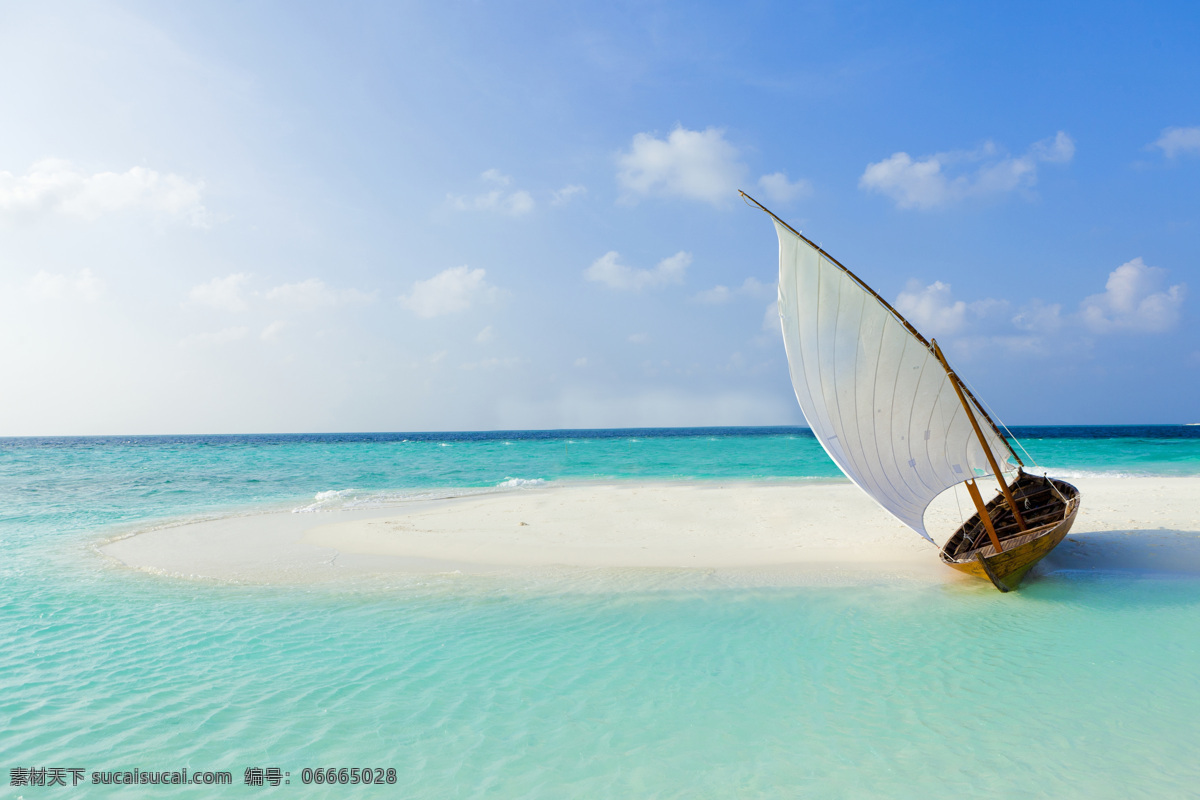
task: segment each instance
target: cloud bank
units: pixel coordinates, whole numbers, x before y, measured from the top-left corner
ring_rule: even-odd
[[[658,139],[648,132],[634,135],[629,151],[617,155],[618,172],[617,179],[627,200],[652,195],[684,198],[724,206],[735,196],[738,184],[747,169],[740,161],[737,148],[727,141],[722,130],[710,127],[702,131],[692,131],[678,126],[664,139]]]
[[[334,289],[318,278],[310,278],[301,282],[281,285],[268,290],[265,295],[267,300],[303,310],[308,310],[350,304],[363,304],[373,302],[376,296],[356,289]]]
[[[635,269],[620,263],[620,255],[615,251],[610,251],[592,263],[583,273],[588,280],[601,283],[615,290],[639,291],[643,289],[683,283],[686,271],[692,260],[692,254],[682,251],[662,260],[652,269]]]
[[[905,290],[899,294],[894,304],[895,308],[915,325],[918,329],[931,336],[955,334],[963,331],[969,323],[983,319],[991,314],[1008,308],[1005,301],[990,299],[975,302],[969,305],[963,301],[953,299],[950,285],[939,281],[922,288],[917,281],[910,281]]]
[[[1160,148],[1167,157],[1173,159],[1180,155],[1200,155],[1200,126],[1195,127],[1171,127],[1164,129],[1160,137],[1150,146]]]
[[[1178,327],[1187,287],[1182,283],[1166,286],[1167,270],[1149,266],[1139,256],[1109,272],[1104,292],[1091,295],[1081,301],[1076,312],[1064,314],[1060,304],[1050,304],[1034,299],[1015,309],[1009,301],[991,298],[971,302],[955,299],[950,284],[938,282],[923,287],[913,280],[897,297],[893,306],[923,332],[931,337],[954,336],[961,350],[968,353],[999,348],[1012,352],[1047,354],[1057,350],[1077,348],[1092,335],[1161,334]]]
[[[565,205],[571,201],[575,196],[585,194],[587,190],[583,185],[574,184],[570,184],[552,193],[552,205],[559,206]]]
[[[702,131],[693,131],[679,125],[663,140],[648,132],[634,134],[629,150],[617,153],[617,182],[622,191],[621,202],[632,203],[643,197],[656,196],[701,201],[722,209],[729,206],[748,170],[737,147],[726,139],[722,129],[710,127]],[[761,176],[757,181],[758,193],[770,202],[784,205],[811,193],[811,184],[803,179],[792,181],[783,171]]]
[[[410,292],[397,298],[401,305],[423,319],[464,311],[479,301],[489,301],[495,299],[499,290],[485,281],[485,270],[481,268],[471,270],[468,265],[444,270],[430,279],[415,281]]]
[[[512,183],[511,177],[503,174],[498,170],[493,168],[487,170],[480,175],[480,179],[494,188],[471,197],[448,195],[448,200],[452,208],[460,211],[473,210],[489,211],[515,217],[523,216],[534,210],[536,204],[531,194],[524,190],[509,191],[507,187]]]
[[[96,302],[104,292],[104,283],[91,269],[85,268],[71,275],[52,273],[42,270],[34,274],[26,284],[26,293],[31,299],[47,301],[61,301],[69,299],[80,299],[86,302]]]
[[[782,204],[790,203],[794,200],[811,194],[812,189],[811,185],[807,180],[801,179],[794,181],[790,181],[785,173],[777,172],[759,177],[758,184],[765,199],[771,202]]]
[[[894,201],[898,208],[926,210],[946,206],[971,198],[995,196],[1033,187],[1036,183],[1039,163],[1067,163],[1072,160],[1075,150],[1074,142],[1065,132],[1059,131],[1056,136],[1034,143],[1025,154],[1018,157],[1006,155],[991,141],[976,150],[945,152],[914,160],[908,153],[898,152],[886,159],[868,165],[859,180],[859,187],[864,190],[885,195]]]
[[[192,288],[189,293],[189,299],[193,304],[217,310],[231,312],[239,312],[248,309],[248,302],[243,293],[243,288],[250,279],[251,275],[244,273],[237,273],[222,277],[218,277]]]
[[[753,277],[747,277],[740,287],[732,289],[724,285],[718,285],[708,290],[701,291],[692,297],[691,301],[704,305],[723,305],[738,297],[762,297],[776,292],[775,284],[765,284]]]
[[[202,202],[203,182],[189,180],[173,173],[162,173],[142,167],[134,167],[123,173],[105,172],[89,174],[76,170],[67,160],[47,159],[35,163],[24,176],[0,170],[0,216],[55,214],[92,221],[106,215],[133,209],[145,209],[177,219],[194,227],[205,228],[209,226],[209,215]]]
[[[1120,266],[1109,275],[1105,292],[1087,297],[1081,305],[1081,316],[1088,328],[1096,333],[1106,333],[1124,330],[1137,332],[1158,333],[1172,329],[1178,322],[1182,304],[1186,294],[1186,285],[1178,284],[1161,291],[1168,272],[1162,268],[1145,265],[1142,258],[1138,257]]]

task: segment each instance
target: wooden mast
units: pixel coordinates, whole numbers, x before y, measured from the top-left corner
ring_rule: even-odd
[[[965,482],[965,485],[983,524],[995,549],[997,554],[1003,552],[1003,547],[999,539],[993,523],[987,510],[974,479]]]
[[[1005,498],[1021,531],[1026,530],[1026,525],[1018,509],[1010,489],[1005,481],[998,464],[964,395],[959,378],[950,367],[936,341],[933,339],[932,346],[934,353],[945,369],[953,387],[979,440],[989,464],[999,484]],[[986,509],[980,508],[981,517],[986,516]],[[988,530],[995,536],[988,519]],[[973,500],[976,495],[972,494]],[[998,551],[998,540],[996,541]]]
[[[752,203],[790,231],[843,271],[862,288],[878,301],[906,330],[942,361],[943,365],[952,376],[952,381],[961,399],[963,392],[973,401],[999,439],[1005,444],[1014,460],[1023,467],[1024,463],[1013,447],[983,406],[974,396],[970,389],[961,383],[953,374],[935,349],[935,345],[930,343],[904,316],[860,278],[819,246],[776,215],[744,191],[738,190],[741,196]],[[968,414],[978,434],[979,430],[973,414]],[[990,455],[990,450],[985,443],[984,450]],[[1003,486],[998,470],[997,476]]]

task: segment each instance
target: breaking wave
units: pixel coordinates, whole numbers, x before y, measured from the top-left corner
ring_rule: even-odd
[[[533,479],[509,478],[495,485],[498,488],[519,488],[533,486],[543,485],[547,482],[541,478]]]
[[[334,490],[319,492],[314,495],[312,502],[293,508],[291,513],[313,513],[346,510],[383,508],[417,501],[447,499],[457,497],[486,493],[487,489],[443,489],[432,490],[358,490],[354,489]]]
[[[1069,479],[1106,478],[1126,478],[1160,476],[1164,474],[1149,470],[1142,472],[1132,471],[1069,469],[1043,466],[1036,468],[1030,468],[1026,470],[1028,474],[1040,476],[1044,474],[1052,478]]]
[[[495,493],[499,491],[545,485],[547,481],[543,479],[508,478],[492,487],[450,488],[393,490],[363,490],[351,488],[316,492],[311,502],[292,508],[292,513],[315,513],[333,511],[382,508],[420,501],[448,499]]]

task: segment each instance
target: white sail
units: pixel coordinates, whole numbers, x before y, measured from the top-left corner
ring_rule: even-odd
[[[884,508],[930,541],[923,519],[928,504],[945,489],[970,478],[992,475],[987,458],[943,365],[925,343],[912,333],[881,300],[805,240],[776,220],[780,245],[779,310],[792,383],[802,410],[816,438],[844,473]],[[1004,471],[1011,451],[973,402],[967,400],[997,462]]]

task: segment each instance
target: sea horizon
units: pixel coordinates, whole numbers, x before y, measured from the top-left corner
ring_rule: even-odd
[[[507,434],[548,434],[565,435],[595,432],[615,433],[638,432],[661,432],[665,435],[687,435],[686,432],[741,431],[783,432],[797,430],[811,432],[810,426],[798,424],[772,425],[639,426],[602,427],[530,428],[480,428],[412,430],[253,431],[204,433],[185,432],[165,433],[8,434],[0,436],[0,440],[101,439],[136,438],[272,436],[290,437],[321,436],[445,436],[474,434],[500,436]],[[1200,426],[1200,422],[1124,422],[1118,423],[1015,424],[1002,426],[1005,430],[1031,432],[1048,429],[1147,429]]]

